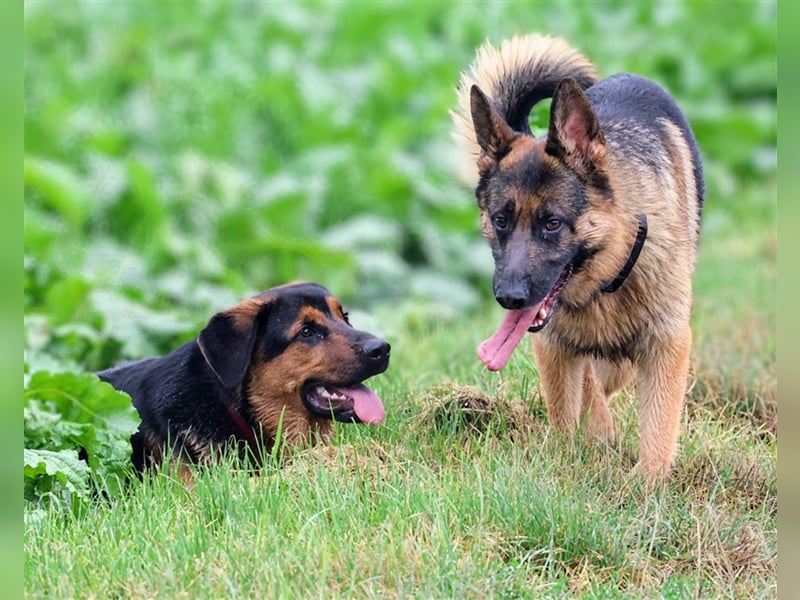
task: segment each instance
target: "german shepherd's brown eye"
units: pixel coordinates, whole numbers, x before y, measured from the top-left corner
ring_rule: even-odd
[[[305,326],[301,328],[299,332],[300,336],[305,337],[310,337],[314,335],[314,331],[311,327],[307,326]]]
[[[561,227],[562,223],[559,219],[555,218],[551,218],[546,222],[545,227],[548,232],[554,232],[558,231]]]
[[[498,214],[493,217],[493,223],[496,229],[500,230],[504,230],[508,225],[507,217],[503,214]]]

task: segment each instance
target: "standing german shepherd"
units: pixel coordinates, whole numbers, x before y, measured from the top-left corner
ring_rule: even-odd
[[[534,352],[551,424],[571,435],[581,424],[589,434],[610,440],[616,434],[607,399],[635,377],[639,397],[640,469],[653,478],[667,477],[675,454],[690,363],[692,336],[689,322],[692,303],[692,274],[695,266],[704,189],[699,150],[689,125],[672,98],[656,84],[638,75],[620,74],[601,80],[590,62],[561,39],[532,35],[506,41],[497,49],[487,45],[478,51],[476,63],[462,75],[458,91],[460,107],[453,115],[457,128],[476,158],[478,181],[476,190],[482,231],[491,246],[495,264],[493,288],[496,299],[508,312],[498,331],[478,348],[479,357],[491,371],[501,369],[527,330],[534,333]],[[533,105],[552,96],[548,133],[542,138],[533,137],[528,121]]]

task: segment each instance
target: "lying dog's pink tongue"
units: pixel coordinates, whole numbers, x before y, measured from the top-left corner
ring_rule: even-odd
[[[480,344],[477,350],[478,356],[490,371],[496,371],[502,369],[507,363],[511,355],[533,322],[541,306],[537,305],[531,308],[520,310],[508,310],[503,321],[497,330],[491,337]]]
[[[379,397],[372,390],[361,384],[341,391],[354,400],[353,409],[356,415],[362,423],[369,424],[379,424],[383,422],[385,415],[385,409]]]

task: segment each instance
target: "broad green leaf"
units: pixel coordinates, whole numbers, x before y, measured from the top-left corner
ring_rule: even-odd
[[[65,490],[75,494],[79,497],[84,497],[88,494],[91,471],[87,463],[79,458],[77,450],[63,450],[29,449],[25,448],[24,453],[24,475],[26,483],[26,499],[33,500],[44,493],[57,492],[59,484]]]
[[[128,395],[115,389],[92,374],[37,372],[32,376],[24,393],[26,448],[48,449],[52,451],[63,450],[84,451],[93,475],[101,482],[124,479],[130,468],[130,436],[137,430],[140,419]],[[48,415],[48,411],[57,416],[58,420]]]
[[[99,424],[114,429],[135,431],[138,426],[138,416],[127,394],[117,391],[109,384],[100,380],[96,375],[84,373],[61,373],[39,372],[32,376],[24,395],[26,405],[32,398],[53,402],[64,419],[75,422]]]
[[[25,446],[29,448],[35,448],[57,450],[76,447],[76,441],[81,439],[88,425],[65,420],[52,402],[45,402],[31,398],[24,407],[23,412]]]
[[[86,216],[87,210],[90,205],[88,193],[79,175],[69,166],[37,157],[28,156],[24,163],[24,178],[26,187],[37,190],[40,194],[42,203],[58,213],[73,227],[78,227],[82,225]]]
[[[92,286],[85,280],[77,277],[68,277],[55,283],[46,291],[44,311],[50,315],[54,324],[62,324],[75,319],[77,313],[83,306]]]

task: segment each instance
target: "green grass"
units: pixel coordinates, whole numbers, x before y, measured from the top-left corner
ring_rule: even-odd
[[[58,3],[26,3],[25,228],[26,375],[43,370],[82,372],[165,351],[194,336],[212,314],[255,291],[296,278],[318,279],[344,300],[356,325],[385,336],[392,344],[392,365],[373,384],[388,408],[385,425],[377,427],[338,426],[330,445],[298,452],[284,465],[252,477],[229,462],[198,472],[190,489],[166,471],[132,482],[126,493],[69,510],[62,505],[25,505],[24,582],[26,597],[220,598],[224,597],[773,598],[777,596],[777,415],[775,356],[776,207],[774,2],[521,3]],[[475,346],[499,324],[502,310],[490,299],[491,258],[478,233],[473,194],[454,175],[449,117],[458,76],[483,41],[531,30],[565,36],[595,61],[602,74],[631,70],[653,78],[671,90],[694,127],[703,154],[707,191],[693,320],[694,371],[673,478],[663,488],[649,489],[631,472],[637,456],[635,397],[628,389],[613,404],[622,440],[610,448],[560,438],[549,428],[531,353],[522,345],[502,372],[488,373],[475,357]]]
[[[545,591],[586,593],[588,597],[652,595],[671,588],[684,598],[699,589],[704,597],[774,597],[776,492],[773,450],[763,443],[741,444],[750,432],[725,433],[695,424],[686,435],[718,436],[692,445],[680,462],[677,476],[666,490],[651,494],[626,476],[632,458],[618,451],[575,447],[549,438],[542,429],[510,440],[452,434],[396,417],[376,439],[352,433],[332,447],[302,454],[281,471],[254,477],[220,468],[198,476],[192,492],[162,474],[132,490],[128,497],[77,519],[53,511],[26,532],[26,590],[31,596],[236,597],[263,597],[275,592],[288,597],[342,597],[384,595],[435,597],[494,596],[542,597]]]
[[[474,358],[473,347],[496,320],[493,314],[443,323],[392,338],[395,359],[389,371],[372,382],[388,407],[387,423],[378,427],[340,425],[331,445],[299,452],[284,466],[253,477],[226,464],[199,472],[191,490],[165,472],[133,484],[127,496],[98,505],[79,517],[51,509],[25,530],[26,591],[29,596],[166,597],[406,597],[695,597],[774,597],[776,592],[777,481],[775,437],[746,410],[716,410],[712,401],[695,401],[685,420],[680,452],[673,478],[664,489],[649,490],[632,472],[637,450],[634,398],[624,393],[614,405],[623,435],[620,444],[610,448],[561,439],[548,428],[530,357],[520,348],[505,371],[490,375]]]

